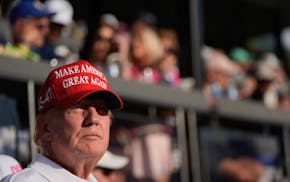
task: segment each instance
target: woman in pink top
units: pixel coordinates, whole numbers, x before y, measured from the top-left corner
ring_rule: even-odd
[[[154,29],[148,27],[144,27],[141,29],[135,29],[132,33],[131,49],[130,56],[130,62],[129,66],[123,66],[125,74],[123,74],[124,78],[131,80],[135,80],[147,83],[159,83],[160,79],[160,73],[158,68],[158,64],[164,54],[161,42],[157,33]]]

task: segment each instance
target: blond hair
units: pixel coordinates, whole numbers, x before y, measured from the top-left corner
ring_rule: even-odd
[[[140,40],[140,42],[143,46],[145,51],[146,51],[146,55],[144,59],[149,62],[147,62],[146,66],[152,66],[156,64],[163,56],[164,52],[163,49],[158,33],[153,29],[149,27],[145,27],[142,29],[138,29],[138,31],[134,32],[133,36],[133,40],[134,38]],[[138,64],[138,61],[140,60],[135,60],[136,64]]]

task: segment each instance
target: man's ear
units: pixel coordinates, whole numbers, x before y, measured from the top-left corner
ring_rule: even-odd
[[[42,114],[37,117],[37,123],[36,127],[38,132],[39,132],[39,137],[40,137],[42,141],[47,142],[49,142],[51,139],[51,130],[49,128],[49,123],[47,119],[46,119],[44,115],[43,116]]]

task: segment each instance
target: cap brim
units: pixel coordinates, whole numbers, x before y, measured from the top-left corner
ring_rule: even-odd
[[[40,11],[41,10],[38,10],[33,12],[33,16],[40,18],[43,17],[51,17],[56,14],[53,12],[48,11],[44,10]]]
[[[102,168],[110,169],[115,170],[121,169],[125,167],[128,164],[129,160],[127,157],[120,156],[112,153],[108,151],[106,151],[102,158],[99,160],[96,166]]]
[[[19,3],[21,4],[16,5],[11,11],[9,19],[10,18],[10,23],[14,24],[17,19],[21,18],[34,17],[38,18],[45,17],[49,17],[49,18],[56,14],[55,12],[52,12],[46,9],[39,9],[35,8],[33,4],[28,1],[27,2],[23,1]]]
[[[97,91],[90,94],[90,95],[93,94],[97,94],[102,96],[102,98],[103,98],[107,101],[109,109],[114,110],[118,110],[123,108],[123,102],[119,95],[114,92],[115,91],[108,90],[104,91],[105,90],[101,91]]]
[[[107,102],[109,110],[119,110],[123,108],[123,102],[119,95],[113,91],[111,90],[100,90],[92,89],[94,90],[88,90],[74,94],[69,97],[65,97],[67,98],[63,100],[61,100],[54,106],[64,108],[69,107],[77,103],[86,97],[93,94],[97,94],[98,95]]]

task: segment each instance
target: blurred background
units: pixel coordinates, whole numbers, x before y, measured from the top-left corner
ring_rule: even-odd
[[[8,154],[19,160],[24,167],[28,164],[36,150],[31,138],[35,121],[35,97],[47,73],[56,66],[73,62],[79,59],[86,59],[105,72],[112,83],[112,87],[121,95],[125,103],[124,111],[113,112],[111,139],[109,149],[114,153],[128,157],[129,164],[115,173],[119,176],[117,181],[164,182],[174,181],[213,182],[280,182],[289,181],[290,169],[290,90],[289,82],[290,70],[290,0],[221,0],[217,1],[201,0],[178,1],[172,0],[113,1],[67,0],[1,0],[0,41],[0,153]],[[29,7],[43,14],[26,13],[21,10]],[[12,11],[20,1],[28,3]],[[110,170],[106,168],[106,174],[110,175]]]
[[[200,19],[199,25],[202,31],[200,35],[203,43],[219,48],[221,48],[228,52],[232,48],[236,46],[247,46],[248,41],[265,37],[269,44],[267,48],[275,51],[284,63],[287,61],[281,40],[281,34],[283,30],[289,26],[290,16],[288,11],[290,2],[286,0],[255,0],[251,1],[247,0],[239,0],[235,1],[223,0],[218,1],[202,0],[198,1],[199,8],[198,8]],[[153,12],[156,16],[156,22],[159,27],[166,27],[173,28],[178,32],[180,45],[181,59],[180,64],[182,76],[192,76],[192,71],[191,50],[190,36],[191,30],[190,10],[194,9],[191,5],[191,1],[182,1],[170,0],[166,2],[149,0],[136,2],[132,1],[124,1],[120,2],[112,1],[95,1],[83,0],[85,1],[69,0],[74,8],[74,19],[84,21],[89,28],[96,25],[101,14],[106,13],[112,13],[116,15],[118,19],[130,24],[143,12]],[[2,14],[6,15],[12,0],[2,0]]]

